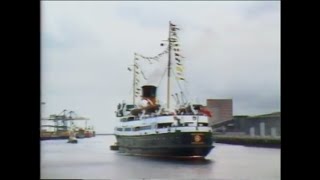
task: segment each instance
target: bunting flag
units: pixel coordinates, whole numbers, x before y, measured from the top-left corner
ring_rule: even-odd
[[[181,66],[177,66],[176,69],[178,71],[183,72],[183,68]]]
[[[138,63],[135,62],[139,60],[138,54],[136,53],[134,53],[134,62],[133,66],[134,68],[134,72],[137,76],[135,78],[134,83],[136,86],[139,86],[139,81],[138,77],[137,77],[139,74],[139,72],[138,72],[140,68],[139,67]],[[139,93],[137,90],[138,89],[135,89],[133,95],[136,97],[138,97]]]
[[[136,68],[134,70],[136,71],[134,72],[136,75],[134,81],[135,86],[139,87],[140,86],[139,82],[140,82],[139,78],[139,74],[141,74],[138,72],[142,72],[140,68],[139,69],[139,64],[135,62],[134,61],[134,65],[132,65]],[[140,88],[135,88],[133,94],[135,98],[139,97],[140,93],[141,88],[140,90]],[[138,57],[135,57],[135,60],[138,60]],[[135,56],[138,56],[137,52],[136,54],[135,52]]]
[[[175,38],[170,38],[170,42],[177,42],[177,39]]]
[[[182,77],[176,77],[177,80],[186,80]]]
[[[180,28],[173,27],[172,26],[171,31],[175,32],[176,30],[180,30]]]
[[[185,79],[181,73],[176,73],[179,75],[175,78],[178,80],[185,80]]]
[[[142,71],[141,68],[140,68],[138,63],[136,61],[140,59],[138,58],[143,58],[144,56],[137,54],[139,53],[134,53],[134,62],[133,66],[131,67],[128,67],[128,70],[131,71],[132,71],[132,67],[135,67],[134,68],[134,70],[133,70],[136,75],[134,80],[134,84],[138,87],[140,86],[139,74],[141,73],[142,75]],[[136,88],[135,90],[134,88],[134,93],[135,97],[138,97],[140,93],[141,89],[140,88]]]
[[[175,26],[177,25],[171,24],[171,21],[170,23],[170,27],[171,33],[170,31],[171,37],[169,40],[171,44],[172,43],[175,59],[175,65],[176,79],[179,80],[185,80],[184,75],[183,59],[180,58],[184,58],[180,53],[180,45],[178,41],[179,39],[177,35],[177,31],[181,29]]]
[[[151,59],[152,60],[158,61],[160,57],[168,53],[168,49],[165,50],[157,55],[153,57],[146,57],[137,53],[135,53],[135,55],[140,57],[149,61],[150,64],[152,64],[152,63]]]

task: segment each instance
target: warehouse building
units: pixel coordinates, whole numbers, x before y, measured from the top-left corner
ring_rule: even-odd
[[[242,134],[254,136],[265,136],[280,137],[281,135],[281,112],[273,112],[275,113],[266,114],[255,116],[234,116],[232,120],[225,121],[218,123],[213,124],[212,126],[214,131],[219,132],[227,133]]]

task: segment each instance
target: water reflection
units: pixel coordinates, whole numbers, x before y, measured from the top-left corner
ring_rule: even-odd
[[[78,144],[69,144],[64,141],[45,141],[41,142],[41,178],[46,179],[144,179],[236,179],[262,179],[275,180],[280,179],[280,149],[259,148],[219,144],[211,151],[205,159],[189,159],[157,157],[127,156],[128,155],[109,150],[109,146],[115,142],[114,136],[96,136],[98,137],[87,139],[80,139]]]
[[[133,156],[125,154],[117,153],[117,154],[128,157],[131,160],[135,161],[154,162],[171,164],[175,164],[194,165],[205,165],[214,163],[214,160],[203,158],[188,158],[170,157],[161,157],[143,156]]]

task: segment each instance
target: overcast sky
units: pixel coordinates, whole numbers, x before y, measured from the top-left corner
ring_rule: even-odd
[[[134,52],[140,53],[145,56],[154,56],[162,52],[163,48],[159,44],[168,37],[168,25],[170,20],[181,28],[179,32],[181,52],[185,58],[185,75],[188,91],[191,96],[204,104],[206,99],[232,98],[234,115],[255,115],[280,111],[280,1],[221,1],[215,2],[205,1],[201,2],[179,1],[170,2],[158,1],[149,2],[145,1],[135,2],[71,1],[67,2],[59,1],[41,1],[41,98],[46,104],[42,106],[42,116],[59,113],[64,109],[72,110],[80,115],[89,117],[97,132],[113,132],[114,125],[117,120],[114,113],[117,104],[123,100],[131,101],[132,81],[132,74],[126,68],[133,63]]]

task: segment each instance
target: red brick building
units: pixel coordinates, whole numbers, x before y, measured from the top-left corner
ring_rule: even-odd
[[[232,99],[207,99],[207,107],[213,114],[214,115],[210,118],[209,119],[209,125],[212,125],[216,123],[224,121],[233,119],[233,103]]]

